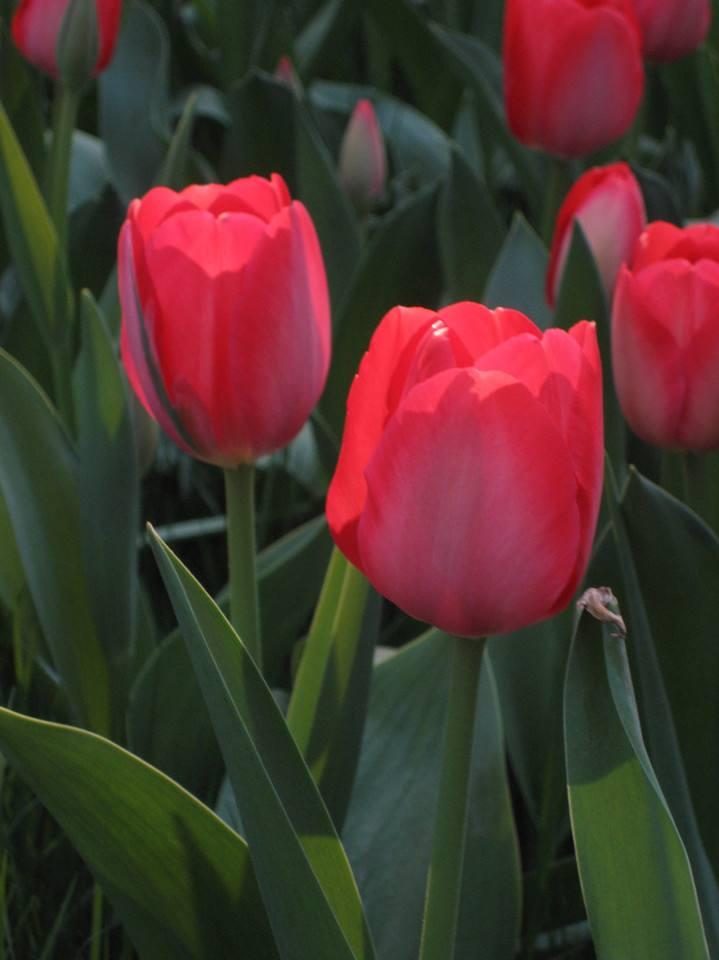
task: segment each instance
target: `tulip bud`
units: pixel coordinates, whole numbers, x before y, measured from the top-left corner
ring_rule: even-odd
[[[553,615],[568,605],[584,574],[595,530],[602,487],[603,453],[602,376],[594,324],[583,321],[568,330],[541,330],[518,311],[463,302],[435,311],[396,307],[380,322],[351,387],[340,457],[327,497],[327,521],[336,544],[382,593],[410,615],[461,637],[510,632]]]
[[[368,99],[358,101],[352,113],[341,144],[339,160],[339,175],[344,188],[358,211],[364,213],[370,209],[373,203],[383,192],[387,177],[385,144],[373,105]]]
[[[644,56],[652,60],[669,62],[675,60],[691,52],[699,46],[706,36],[711,20],[711,9],[710,0],[633,0],[634,5],[641,25]]]
[[[705,450],[719,449],[719,228],[711,225],[696,225],[682,229],[665,222],[653,222],[639,238],[630,264],[620,269],[612,312],[612,358],[615,384],[622,410],[633,431],[641,438],[662,448]]]
[[[596,262],[608,302],[612,300],[617,274],[622,263],[630,258],[638,238],[646,224],[645,206],[639,185],[627,163],[617,163],[588,170],[577,180],[567,195],[559,211],[552,243],[546,286],[547,301],[553,307],[558,295],[572,239],[574,222],[579,222]]]
[[[189,187],[178,193],[160,186],[131,204],[118,241],[118,277],[122,312],[121,355],[129,381],[145,408],[179,447],[197,458],[226,468],[251,462],[288,444],[304,425],[323,389],[330,358],[329,300],[322,256],[314,227],[305,206],[291,198],[281,177],[246,177],[226,186],[214,184]]]
[[[103,70],[110,61],[118,35],[122,0],[59,0],[51,4],[42,0],[23,0],[12,19],[12,34],[15,44],[24,56],[39,69],[75,88],[82,86],[89,78]]]
[[[296,71],[292,60],[287,56],[282,56],[278,62],[274,74],[275,78],[291,89],[296,96],[301,96],[303,91],[302,83]]]
[[[563,157],[582,156],[609,144],[624,134],[632,124],[643,93],[644,76],[641,54],[641,37],[636,15],[628,0],[506,0],[503,45],[505,102],[509,126],[516,137],[527,145]]]

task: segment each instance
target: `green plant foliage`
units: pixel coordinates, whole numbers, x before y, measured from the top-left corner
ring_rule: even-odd
[[[277,957],[245,843],[197,800],[157,770],[103,738],[81,730],[27,718],[0,707],[0,745],[5,756],[13,763],[70,837],[123,920],[143,960],[213,960],[245,949],[258,960],[273,960]]]

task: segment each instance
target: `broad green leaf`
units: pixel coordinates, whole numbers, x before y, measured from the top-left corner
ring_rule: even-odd
[[[552,324],[552,313],[547,305],[544,293],[548,255],[546,249],[537,235],[522,215],[516,213],[509,232],[489,276],[482,300],[489,308],[509,307],[522,311],[543,330]]]
[[[113,695],[113,734],[117,739],[123,737],[126,702],[129,690],[137,584],[137,535],[139,515],[139,484],[132,424],[127,389],[105,323],[91,295],[85,290],[81,302],[82,345],[74,373],[74,388],[78,451],[80,459],[79,488],[81,507],[81,532],[93,618],[105,653]]]
[[[16,544],[12,524],[4,498],[0,495],[0,600],[7,610],[12,610],[17,602],[22,588],[25,583],[25,577],[20,556]]]
[[[72,310],[72,293],[69,286],[64,262],[55,230],[37,184],[2,104],[0,104],[0,203],[6,239],[28,304],[41,331],[49,344],[58,344],[65,337]]]
[[[570,654],[565,691],[565,737],[569,799],[576,853],[585,902],[599,960],[627,957],[638,960],[708,960],[708,952],[689,860],[645,749],[623,639],[612,636],[610,629],[585,614],[579,619]]]
[[[277,956],[245,843],[211,811],[165,775],[106,739],[77,729],[22,716],[0,708],[0,748],[64,830],[104,890],[127,929],[142,960],[214,960],[245,955],[260,960],[276,960]]]
[[[369,586],[367,580],[335,548],[298,669],[287,714],[287,724],[318,785],[336,826],[341,829],[351,794],[364,726],[377,630],[377,616],[365,618]],[[378,614],[379,607],[371,604]]]
[[[448,690],[449,644],[445,636],[433,630],[375,668],[359,770],[343,835],[360,886],[380,960],[417,960],[427,871],[429,865]],[[501,960],[513,958],[521,913],[521,879],[516,838],[506,775],[501,719],[491,671],[483,668],[480,684],[475,757],[467,841],[465,886],[460,908],[457,958]]]
[[[267,33],[272,22],[276,0],[244,0],[239,4],[234,0],[216,0],[216,15],[217,39],[220,51],[220,72],[225,89],[229,89],[253,67],[257,65]]]
[[[276,702],[249,654],[215,603],[169,549],[154,535],[153,549],[182,630],[221,747],[252,855],[255,871],[282,960],[351,960],[375,956],[357,889],[343,849],[309,771],[295,745]]]
[[[458,150],[453,150],[450,175],[441,188],[438,215],[439,243],[448,297],[452,301],[468,299],[480,301],[490,272],[505,238],[506,231],[485,184],[475,175],[465,158]]]
[[[193,93],[187,99],[169,145],[168,150],[157,177],[157,183],[179,191],[187,184],[187,175],[195,115],[199,97]]]
[[[719,802],[719,769],[707,761],[714,751],[719,729],[719,702],[715,694],[715,680],[719,671],[719,539],[701,520],[679,501],[632,469],[622,504],[622,512],[638,575],[647,615],[666,686],[701,834],[715,870],[719,869],[719,824],[716,813]]]
[[[27,580],[43,631],[72,706],[81,723],[98,732],[108,732],[110,721],[110,682],[108,666],[93,618],[82,540],[79,462],[64,429],[50,403],[27,373],[8,355],[0,352],[0,483]]]
[[[397,304],[432,304],[438,296],[440,279],[437,274],[434,224],[436,187],[426,187],[400,204],[382,220],[365,249],[339,315],[331,368],[320,408],[337,439],[341,433],[348,389],[372,334],[385,312]]]
[[[141,0],[133,0],[124,16],[122,27],[112,61],[99,78],[99,123],[101,136],[106,145],[113,180],[124,204],[142,195],[152,186],[165,156],[168,137],[167,115],[169,90],[169,42],[164,22],[150,6]]]
[[[127,734],[130,749],[175,780],[195,795],[209,802],[214,796],[221,779],[223,766],[213,729],[181,635],[172,635],[151,654],[138,674],[131,691],[127,715]]]
[[[665,683],[662,674],[647,609],[637,572],[632,545],[627,534],[623,513],[618,502],[614,478],[608,465],[605,486],[606,501],[611,522],[623,588],[618,591],[632,639],[631,654],[637,680],[638,696],[648,750],[660,785],[690,859],[711,954],[719,952],[719,892],[716,879],[702,842],[690,793],[683,759]]]
[[[45,144],[44,140],[45,122],[40,86],[36,81],[36,72],[16,47],[10,35],[10,12],[7,8],[5,17],[0,9],[0,88],[5,109],[26,157],[36,177],[41,177],[45,164]]]

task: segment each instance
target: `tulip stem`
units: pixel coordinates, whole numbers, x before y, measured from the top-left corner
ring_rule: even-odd
[[[472,757],[475,734],[475,719],[480,671],[485,640],[458,638],[453,639],[452,659],[443,758],[435,823],[432,854],[428,878],[420,953],[420,960],[446,960],[454,956],[462,883]]]
[[[256,572],[255,505],[255,466],[251,463],[225,469],[225,479],[231,623],[260,670],[262,667],[262,655],[260,635],[259,609]]]
[[[67,240],[67,217],[68,191],[73,133],[75,129],[79,104],[78,91],[62,83],[57,83],[54,110],[52,143],[49,156],[47,174],[47,198],[49,211],[57,233],[60,249],[65,253]]]

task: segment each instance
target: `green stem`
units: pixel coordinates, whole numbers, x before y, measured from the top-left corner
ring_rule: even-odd
[[[61,250],[66,253],[68,188],[73,134],[75,129],[80,97],[77,90],[58,82],[56,89],[53,124],[53,135],[47,174],[47,198],[50,215],[55,226]]]
[[[102,946],[102,928],[103,896],[102,889],[96,881],[94,885],[92,908],[91,928],[90,951],[89,960],[101,960]]]
[[[549,248],[552,241],[557,214],[565,195],[571,179],[570,171],[566,162],[557,158],[552,158],[550,162],[550,168],[547,186],[544,196],[544,203],[541,222],[541,238]]]
[[[481,662],[485,641],[454,638],[443,758],[430,867],[428,878],[420,955],[420,960],[450,960],[454,955],[462,881],[472,755],[475,731],[475,718]]]
[[[225,469],[225,479],[231,622],[258,666],[262,670],[262,657],[256,572],[255,508],[254,486],[255,472],[254,464],[241,464],[236,469]]]

